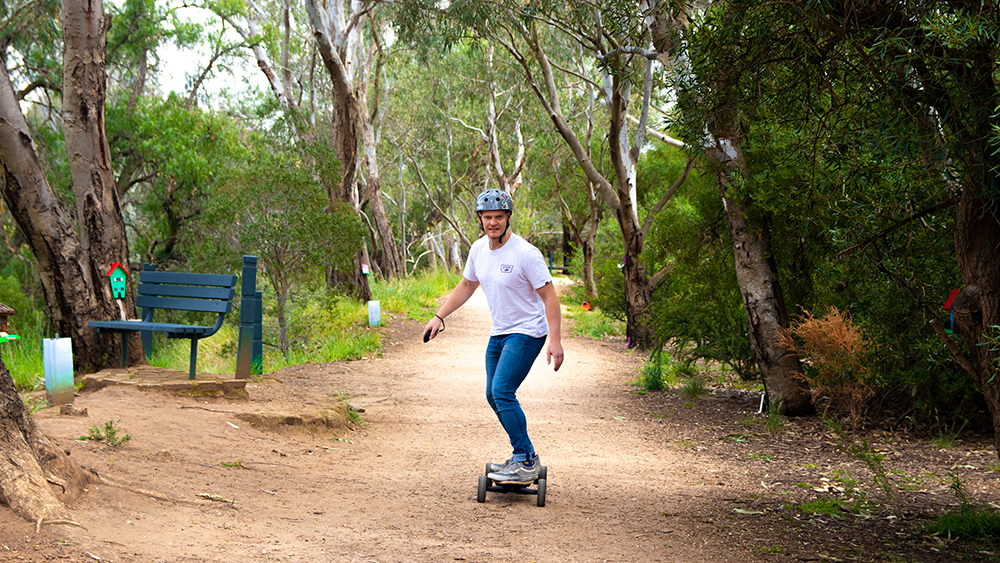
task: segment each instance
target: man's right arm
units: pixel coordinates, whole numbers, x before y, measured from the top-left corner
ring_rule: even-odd
[[[442,325],[443,319],[467,302],[479,286],[479,282],[474,282],[463,277],[453,290],[445,302],[435,315],[425,326],[424,333],[429,333],[429,339],[435,338]]]

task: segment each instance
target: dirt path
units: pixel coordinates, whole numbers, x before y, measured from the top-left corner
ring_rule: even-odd
[[[823,550],[822,535],[838,546],[845,531],[803,519],[797,537],[784,533],[797,525],[801,515],[786,515],[791,500],[817,497],[796,480],[822,484],[820,477],[856,467],[802,429],[767,438],[766,456],[747,449],[752,435],[734,421],[757,408],[750,397],[736,395],[708,398],[683,418],[672,414],[689,406],[675,395],[639,396],[628,392],[642,361],[615,344],[566,338],[566,364],[554,373],[541,356],[519,393],[533,440],[549,473],[546,507],[536,507],[534,497],[488,493],[487,503],[476,503],[476,480],[486,462],[507,459],[510,445],[485,401],[483,355],[490,321],[480,292],[468,304],[448,318],[447,330],[431,343],[422,344],[417,323],[399,320],[387,329],[391,341],[382,358],[340,363],[293,366],[247,386],[251,400],[199,399],[113,387],[80,396],[75,404],[90,410],[87,418],[63,417],[49,410],[35,414],[44,430],[85,466],[105,476],[151,491],[147,495],[116,487],[96,486],[71,510],[103,549],[88,556],[72,543],[62,545],[58,528],[35,535],[33,528],[0,507],[0,560],[31,560],[185,562],[195,561],[396,562],[794,561]],[[239,411],[334,406],[337,393],[351,393],[353,405],[365,407],[366,426],[349,431],[343,438],[298,429],[264,432],[235,417]],[[118,450],[74,439],[108,420],[115,420],[133,439]],[[983,451],[975,458],[944,459],[941,463],[989,464],[991,452]],[[940,480],[926,484],[925,496],[948,488]],[[992,478],[982,486],[984,495],[997,493]],[[870,524],[858,521],[859,537]],[[817,457],[817,463],[804,464],[805,456]]]

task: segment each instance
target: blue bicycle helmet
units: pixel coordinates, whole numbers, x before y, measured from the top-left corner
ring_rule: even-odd
[[[508,211],[512,214],[514,206],[513,201],[509,194],[499,189],[487,189],[478,196],[477,195],[475,212],[498,210]]]

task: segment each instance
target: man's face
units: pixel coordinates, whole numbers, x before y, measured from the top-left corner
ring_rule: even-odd
[[[509,220],[509,212],[501,210],[480,211],[480,217],[483,228],[487,236],[492,239],[497,240],[501,237],[507,228]]]

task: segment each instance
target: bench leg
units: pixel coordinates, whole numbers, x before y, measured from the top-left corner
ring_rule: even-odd
[[[197,349],[198,343],[198,338],[192,338],[191,341],[190,366],[189,369],[189,379],[193,381],[196,377]]]
[[[121,346],[121,368],[125,369],[128,365],[128,341],[130,333],[128,332],[120,332],[122,341]]]

